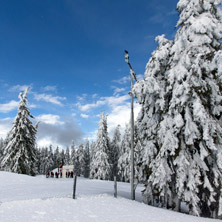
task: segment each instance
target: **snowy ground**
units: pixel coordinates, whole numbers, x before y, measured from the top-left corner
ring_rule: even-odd
[[[143,187],[137,187],[136,198],[137,201],[132,201],[125,198],[130,198],[130,185],[126,183],[118,183],[118,197],[117,199],[113,197],[113,182],[107,181],[90,180],[82,178],[78,178],[77,185],[77,199],[73,201],[72,196],[73,179],[47,179],[42,176],[32,177],[4,172],[0,172],[0,222],[6,222],[45,221],[49,222],[54,221],[67,222],[71,221],[80,222],[98,222],[114,221],[129,222],[146,222],[173,222],[212,222],[216,220],[194,217],[187,215],[153,207],[140,203],[142,198],[140,192]]]

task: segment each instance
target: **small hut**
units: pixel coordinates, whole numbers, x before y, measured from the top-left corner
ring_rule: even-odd
[[[64,165],[62,168],[62,178],[67,178],[67,175],[71,175],[71,172],[73,176],[74,169],[74,165]]]

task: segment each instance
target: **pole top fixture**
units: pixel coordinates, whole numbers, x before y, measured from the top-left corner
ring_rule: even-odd
[[[128,52],[129,51],[125,50],[125,62],[128,63],[129,63],[129,57]]]

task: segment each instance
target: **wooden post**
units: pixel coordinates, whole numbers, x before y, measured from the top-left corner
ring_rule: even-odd
[[[135,200],[135,195],[134,178],[134,114],[133,97],[133,91],[132,93],[133,87],[133,71],[132,68],[130,73],[131,75],[131,156],[130,160],[131,174],[130,180],[131,184],[131,199],[134,200]]]
[[[73,192],[73,199],[76,199],[76,185],[77,179],[77,175],[74,175],[74,179]]]
[[[114,176],[114,197],[117,198],[117,185],[116,176]]]

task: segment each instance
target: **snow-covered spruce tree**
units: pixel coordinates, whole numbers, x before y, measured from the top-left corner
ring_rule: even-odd
[[[3,157],[3,149],[4,145],[4,141],[1,137],[0,142],[0,170],[1,168],[1,161]]]
[[[65,163],[65,152],[63,148],[59,154],[60,156],[61,164],[64,165]]]
[[[49,148],[47,147],[41,149],[40,154],[40,169],[39,173],[41,174],[45,174],[49,171],[53,169],[54,167],[53,154],[52,147],[51,144]]]
[[[169,142],[167,146],[175,147],[176,185],[178,197],[184,201],[189,205],[191,214],[213,217],[216,217],[222,214],[222,206],[219,202],[221,195],[221,173],[222,167],[221,163],[222,135],[222,130],[218,120],[221,116],[222,108],[221,71],[215,62],[215,57],[221,49],[222,32],[221,13],[218,5],[221,1],[213,0],[180,0],[177,6],[180,16],[179,20],[177,24],[178,29],[176,34],[171,52],[172,58],[170,62],[170,68],[167,74],[168,87],[166,92],[170,97],[168,115],[168,120],[174,124],[174,128],[168,136],[164,136],[168,127],[163,125],[160,140],[165,145],[170,138],[175,138],[174,144]]]
[[[158,190],[157,195],[164,197],[164,205],[168,204],[169,198],[176,194],[177,198],[186,202],[189,206],[191,214],[196,215],[207,216],[216,218],[222,214],[221,190],[221,175],[222,131],[220,121],[222,109],[221,104],[222,100],[221,91],[221,70],[218,69],[222,59],[221,54],[221,33],[222,29],[221,20],[221,13],[218,7],[220,1],[214,0],[180,0],[177,7],[180,14],[180,18],[177,24],[178,29],[171,50],[165,75],[167,83],[165,93],[165,107],[157,134],[158,142],[158,152],[151,164],[151,173],[147,181]],[[151,191],[147,190],[147,194],[152,193]]]
[[[137,122],[135,122],[134,129],[135,127],[134,138],[135,136],[134,141],[135,142],[134,149],[134,158],[135,164],[134,162],[135,172],[135,184],[144,183],[144,173],[141,166],[142,166],[143,160],[143,152],[142,154],[143,149],[142,144],[142,140],[141,140],[137,124]]]
[[[131,147],[131,131],[129,125],[130,124],[127,124],[125,130],[121,144],[120,148],[120,152],[118,162],[118,177],[120,181],[126,182],[130,182],[130,165],[131,151],[130,153]]]
[[[79,144],[78,148],[75,153],[74,169],[75,173],[78,175],[83,174],[84,170],[84,148],[83,144]]]
[[[37,130],[37,127],[34,127],[32,122],[30,121],[29,117],[34,118],[29,111],[27,107],[27,94],[30,89],[26,89],[24,93],[20,93],[19,96],[20,102],[19,100],[18,112],[13,124],[12,128],[8,134],[6,140],[6,142],[3,153],[3,158],[1,163],[1,167],[6,171],[14,172],[17,173],[30,175],[34,176],[37,172],[36,165],[36,157],[35,142]]]
[[[36,160],[37,158],[36,165],[38,174],[40,174],[40,170],[41,162],[40,157],[41,153],[41,149],[40,148],[36,148]]]
[[[144,200],[149,204],[154,205],[154,197],[158,197],[158,203],[163,204],[159,200],[161,196],[165,196],[164,189],[170,182],[170,176],[165,173],[171,173],[168,163],[166,161],[166,166],[158,166],[155,159],[156,155],[164,155],[164,153],[160,153],[160,147],[157,135],[158,131],[160,128],[160,122],[166,109],[167,98],[165,93],[166,83],[165,75],[168,68],[170,53],[170,49],[172,45],[172,41],[167,40],[164,35],[156,37],[155,39],[158,43],[158,47],[152,54],[152,56],[147,64],[144,79],[136,83],[134,89],[139,102],[142,107],[137,120],[137,132],[139,142],[141,142],[141,157],[138,163],[139,167],[137,171],[139,173],[138,177],[139,181],[145,183]],[[166,150],[165,156],[161,156],[166,160],[168,159],[168,153]],[[163,180],[164,179],[163,183],[159,183],[155,178]],[[158,167],[161,171],[158,172]],[[166,172],[163,168],[166,168]]]
[[[48,148],[42,148],[38,151],[40,152],[39,157],[39,173],[41,174],[45,174],[47,172],[46,168],[46,164],[45,160],[47,159],[48,153]],[[38,164],[38,161],[37,162]]]
[[[111,155],[111,162],[110,160],[112,167],[112,179],[113,177],[113,176],[117,176],[118,174],[118,170],[117,165],[118,167],[118,161],[120,153],[121,137],[120,129],[120,125],[119,125],[115,128],[112,140],[110,145]]]
[[[47,161],[48,159],[47,163],[47,167],[49,171],[50,170],[54,169],[54,165],[53,154],[52,145],[49,146]]]
[[[71,150],[70,163],[70,165],[74,165],[75,157],[75,147],[74,142],[72,139]]]
[[[60,154],[59,147],[57,146],[54,152],[53,158],[54,164],[54,166],[55,168],[59,167],[60,164],[62,164],[62,160]]]
[[[109,160],[110,162],[110,156],[109,141],[107,129],[107,116],[104,115],[104,113],[101,113],[100,118],[99,126],[97,135],[97,139],[95,147],[93,156],[90,167],[90,178],[94,179],[109,180],[111,176],[111,166]]]
[[[83,174],[85,178],[88,178],[90,173],[90,157],[89,146],[89,142],[87,138],[85,145],[84,154],[84,163],[83,170]]]
[[[64,164],[67,165],[69,165],[70,161],[70,152],[69,147],[66,148],[65,157]]]
[[[90,145],[90,163],[91,165],[92,161],[95,151],[94,153],[96,144],[93,140]]]

